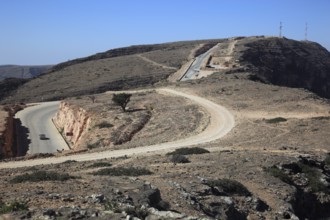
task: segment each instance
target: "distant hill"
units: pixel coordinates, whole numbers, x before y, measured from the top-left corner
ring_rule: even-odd
[[[69,61],[54,66],[45,73],[36,78],[26,82],[17,89],[11,90],[6,96],[0,97],[4,99],[1,103],[16,102],[28,102],[46,100],[55,100],[64,98],[102,92],[110,90],[118,90],[142,87],[151,86],[163,80],[165,81],[169,75],[175,72],[184,64],[198,53],[203,53],[203,45],[215,44],[224,40],[208,40],[188,41],[169,43],[150,45],[141,45],[115,49],[100,53],[87,57]],[[197,51],[200,47],[202,50]],[[11,85],[10,88],[15,88]]]
[[[229,43],[230,39],[187,41],[161,44],[133,46],[115,49],[83,58],[61,63],[50,68],[43,74],[35,78],[25,81],[8,81],[2,85],[6,88],[4,93],[0,93],[0,103],[45,101],[50,100],[59,100],[64,98],[103,92],[110,90],[121,90],[156,86],[161,82],[166,82],[167,78],[178,70],[191,59],[204,52],[209,48],[218,43]],[[233,74],[238,73],[251,80],[283,86],[307,89],[322,97],[330,98],[330,52],[315,42],[297,41],[284,38],[262,36],[260,37],[242,37],[236,38],[237,42],[234,51],[235,60],[239,60],[239,66],[221,74]],[[206,86],[202,82],[208,83],[202,80],[200,86]]]
[[[17,78],[26,79],[35,77],[43,73],[53,66],[49,65],[35,66],[28,66],[10,65],[0,65],[0,81],[1,81],[7,78]]]

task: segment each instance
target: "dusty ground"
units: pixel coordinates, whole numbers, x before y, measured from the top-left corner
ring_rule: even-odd
[[[113,149],[122,149],[157,144],[177,140],[197,134],[204,130],[209,121],[208,114],[200,107],[193,103],[189,100],[184,98],[159,94],[154,91],[152,92],[142,92],[133,94],[127,107],[127,112],[122,112],[119,106],[115,105],[111,100],[113,95],[109,93],[100,94],[95,96],[94,102],[91,101],[90,97],[81,97],[64,100],[73,105],[81,107],[92,113],[91,119],[92,123],[87,133],[85,133],[79,141],[80,145],[77,149],[84,149],[88,148],[91,151],[95,151]],[[98,125],[105,122],[112,126],[108,128],[98,128]]]
[[[294,89],[263,84],[244,79],[244,75],[220,75],[215,74],[211,78],[174,85],[183,90],[188,90],[225,106],[235,115],[236,126],[229,135],[218,141],[200,146],[210,150],[209,154],[187,156],[191,163],[174,165],[166,155],[159,155],[103,160],[111,163],[115,167],[144,167],[152,171],[152,175],[135,178],[123,177],[95,177],[89,173],[96,169],[87,167],[94,162],[67,163],[56,165],[38,166],[34,168],[7,169],[1,170],[0,191],[2,200],[9,201],[16,199],[28,200],[28,204],[31,210],[43,208],[54,208],[62,206],[87,206],[102,210],[102,204],[91,204],[84,198],[96,194],[102,194],[111,197],[113,189],[119,189],[129,196],[136,185],[148,182],[160,189],[161,195],[164,200],[170,203],[172,209],[189,215],[205,217],[202,211],[197,211],[186,196],[190,194],[195,194],[204,190],[205,186],[200,183],[204,179],[211,179],[228,178],[237,180],[245,185],[252,194],[266,203],[270,208],[262,212],[250,211],[250,219],[274,219],[276,215],[281,219],[281,212],[289,206],[288,202],[292,197],[294,190],[291,186],[264,172],[263,168],[296,161],[299,155],[309,155],[323,160],[329,150],[330,142],[328,135],[330,128],[329,102],[301,89]],[[197,108],[186,101],[181,105],[183,100],[179,98],[167,97],[152,93],[133,96],[130,108],[136,108],[152,104],[153,110],[152,118],[146,126],[129,142],[119,147],[131,147],[136,144],[150,143],[169,138],[174,140],[182,135],[192,135],[196,129],[198,115],[181,114],[196,112],[191,110]],[[72,174],[82,178],[65,182],[51,182],[12,184],[6,182],[18,174],[30,173],[31,169],[48,170]],[[266,120],[278,117],[284,118],[288,121],[272,123]],[[96,98],[100,101],[110,100],[104,94]],[[50,199],[53,193],[60,195],[59,199]],[[188,133],[179,133],[183,128],[187,129]],[[81,103],[86,98],[74,100]],[[147,101],[141,105],[141,99]],[[65,199],[71,195],[72,199]],[[236,202],[241,201],[239,197]],[[191,120],[195,122],[189,124]]]
[[[171,209],[189,215],[201,217],[206,217],[206,213],[195,207],[196,203],[203,204],[208,202],[214,205],[218,204],[220,199],[229,199],[207,194],[209,188],[204,185],[205,180],[227,178],[237,180],[245,186],[253,194],[253,198],[258,198],[270,207],[257,210],[248,205],[249,197],[234,197],[230,198],[240,211],[245,208],[249,219],[290,219],[290,214],[284,212],[293,210],[290,203],[296,195],[296,189],[291,185],[286,183],[264,171],[264,168],[298,161],[299,157],[309,157],[319,161],[323,160],[330,151],[330,105],[329,100],[322,99],[305,90],[274,86],[248,80],[248,73],[226,74],[219,73],[202,79],[180,83],[174,83],[169,85],[198,95],[225,106],[235,115],[236,126],[227,136],[211,143],[198,146],[211,150],[208,154],[187,156],[191,163],[177,164],[170,162],[170,157],[162,154],[155,155],[103,160],[112,164],[113,167],[143,167],[149,169],[154,174],[137,177],[111,177],[90,175],[92,171],[99,169],[88,167],[95,162],[69,162],[61,164],[38,166],[30,168],[8,169],[0,170],[0,197],[5,202],[10,202],[16,199],[26,201],[32,213],[40,213],[47,208],[58,209],[62,206],[76,206],[93,208],[97,210],[104,210],[104,203],[90,203],[87,197],[97,194],[101,194],[108,198],[112,198],[116,192],[128,198],[138,191],[137,186],[149,182],[160,190],[162,198],[170,204]],[[142,130],[135,135],[131,141],[115,147],[121,148],[154,143],[161,141],[174,140],[184,135],[193,135],[206,125],[207,116],[200,117],[202,110],[186,101],[182,104],[182,99],[151,94],[133,95],[131,108],[145,108],[151,110],[152,117]],[[8,182],[16,176],[23,173],[31,173],[35,170],[56,171],[60,173],[68,173],[81,178],[62,182],[49,182],[12,184]],[[161,63],[165,67],[176,67],[177,63],[162,61],[156,57],[157,63]],[[81,97],[75,100],[78,103],[91,102],[88,98]],[[100,96],[97,100],[101,103],[110,99],[106,96]],[[151,58],[152,54],[143,54],[147,59]],[[141,105],[141,99],[149,101]],[[280,118],[281,122],[271,121]],[[135,60],[140,57],[130,57]]]
[[[219,142],[228,146],[253,147],[271,149],[278,149],[283,147],[294,148],[303,151],[320,151],[329,152],[330,140],[326,134],[330,128],[330,109],[328,100],[318,98],[314,95],[301,89],[295,89],[263,84],[244,79],[244,74],[230,75],[225,75],[217,74],[200,82],[201,84],[208,83],[207,87],[197,85],[193,86],[195,92],[199,94],[203,94],[209,99],[222,104],[231,110],[235,117],[237,124],[236,128],[226,137]],[[276,118],[281,117],[288,120],[280,123],[267,123],[266,119]]]

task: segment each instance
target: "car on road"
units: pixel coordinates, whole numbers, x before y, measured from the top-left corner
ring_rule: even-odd
[[[48,140],[50,138],[47,138],[45,134],[40,134],[39,136],[40,140]]]

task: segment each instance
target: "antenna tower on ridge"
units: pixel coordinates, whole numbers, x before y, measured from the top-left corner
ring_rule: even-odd
[[[308,35],[308,24],[306,21],[305,26],[305,41],[309,40],[308,39],[307,37]]]
[[[280,39],[282,36],[282,31],[283,25],[282,27],[282,22],[280,22],[279,35]]]

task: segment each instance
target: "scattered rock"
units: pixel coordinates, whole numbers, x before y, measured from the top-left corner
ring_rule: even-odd
[[[43,215],[51,217],[56,216],[56,211],[52,209],[47,209],[43,211]]]

